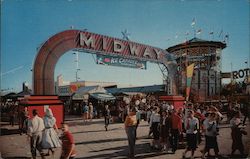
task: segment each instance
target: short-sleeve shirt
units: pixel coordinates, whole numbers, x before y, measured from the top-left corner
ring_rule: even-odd
[[[171,119],[172,130],[173,129],[179,129],[177,130],[182,131],[182,118],[178,115],[174,113],[173,112]]]
[[[137,122],[136,118],[136,114],[131,115],[133,114],[129,114],[128,117],[127,115],[124,123],[126,127],[133,126],[135,126]]]
[[[86,104],[83,108],[83,113],[87,113],[89,110],[89,108]]]
[[[216,130],[217,126],[217,125],[216,121],[210,122],[209,121],[207,118],[203,123],[205,130],[205,135],[208,136],[216,136],[217,128]],[[210,128],[209,130],[207,129]]]
[[[187,118],[185,122],[186,133],[189,134],[196,134],[197,133],[197,129],[199,129],[199,120],[195,117],[193,117],[193,118],[189,120]],[[189,128],[187,128],[187,124],[189,121]]]
[[[71,133],[67,131],[68,132],[64,132],[62,136],[62,156],[68,156],[66,155],[70,153],[70,149],[72,145],[73,143],[74,145],[74,140],[72,135]],[[74,148],[70,156],[75,156],[76,154],[75,150]]]

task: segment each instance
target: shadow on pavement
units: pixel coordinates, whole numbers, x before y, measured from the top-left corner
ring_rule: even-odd
[[[94,151],[90,151],[93,153],[105,151],[115,151],[117,152],[112,152],[104,154],[100,154],[87,157],[79,158],[77,159],[97,159],[95,158],[102,159],[118,158],[117,157],[120,159],[121,158],[127,158],[128,154],[128,146],[122,146],[120,147],[110,148]],[[153,157],[166,155],[168,153],[164,153],[157,151],[152,151],[149,143],[144,143],[146,144],[137,144],[136,147],[136,151],[135,149],[136,157],[134,158],[139,159],[149,158]]]
[[[19,129],[10,129],[4,128],[0,128],[0,136],[11,135],[15,134],[19,134],[20,133]]]
[[[86,123],[84,123],[82,119],[78,120],[79,119],[75,120],[67,120],[69,121],[65,120],[68,125],[71,126],[75,126],[79,125],[83,126],[90,125],[99,124],[103,123],[104,126],[104,119],[102,120],[95,120],[89,121]]]
[[[87,133],[94,133],[103,132],[107,132],[121,129],[123,128],[116,128],[108,129],[108,131],[105,130],[104,125],[102,130],[94,130],[90,131],[92,130],[88,131],[84,131],[74,132],[71,133],[74,134]]]
[[[3,158],[6,159],[31,159],[31,157],[6,157],[8,158]]]
[[[87,141],[83,142],[79,142],[77,143],[76,141],[75,145],[88,144],[90,144],[95,143],[93,144],[99,143],[112,142],[121,141],[125,141],[128,139],[126,138],[118,138],[116,139],[111,139],[99,140]]]
[[[100,132],[104,132],[106,130],[102,129],[104,130],[99,130],[87,131],[73,132],[71,133],[74,134],[87,133],[93,133]]]

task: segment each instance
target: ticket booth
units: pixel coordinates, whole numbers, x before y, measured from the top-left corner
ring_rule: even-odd
[[[21,112],[26,107],[27,107],[30,117],[32,117],[32,112],[35,108],[38,112],[38,116],[43,118],[45,114],[46,109],[49,108],[52,110],[53,114],[56,119],[56,123],[58,128],[62,127],[61,126],[61,124],[64,120],[64,108],[63,103],[59,100],[58,96],[44,96],[32,95],[28,95],[30,96],[25,96],[24,99],[21,100],[19,106],[19,112]]]
[[[181,108],[185,108],[183,107],[184,105],[185,98],[181,96],[160,96],[159,99],[161,101],[166,101],[168,103],[173,105],[176,111],[177,110]]]

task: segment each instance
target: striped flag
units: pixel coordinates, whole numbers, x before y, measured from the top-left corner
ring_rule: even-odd
[[[191,88],[191,82],[192,80],[194,67],[194,63],[190,65],[189,65],[186,70],[186,74],[187,72],[186,77],[187,75],[186,80],[186,101],[190,100],[189,99],[190,92]]]

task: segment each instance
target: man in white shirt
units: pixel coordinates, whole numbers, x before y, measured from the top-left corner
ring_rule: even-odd
[[[44,154],[42,152],[41,141],[42,143],[42,133],[44,129],[45,128],[43,119],[38,116],[38,113],[36,109],[32,110],[33,118],[29,120],[28,125],[28,130],[27,134],[30,138],[30,144],[32,156],[33,159],[36,159],[36,150],[38,150],[42,158],[43,159],[45,159]]]

